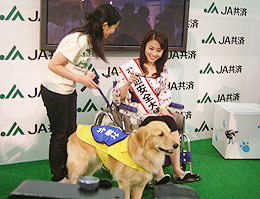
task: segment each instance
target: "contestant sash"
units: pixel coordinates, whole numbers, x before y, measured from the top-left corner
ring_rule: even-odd
[[[131,88],[135,95],[136,96],[146,112],[149,113],[158,113],[159,111],[159,99],[149,83],[146,77],[139,76],[137,81],[129,86],[131,87]],[[131,73],[135,72],[140,74],[144,74],[142,70],[135,59],[132,59],[131,61],[119,67],[120,70],[124,76],[127,81],[128,81],[131,74]]]

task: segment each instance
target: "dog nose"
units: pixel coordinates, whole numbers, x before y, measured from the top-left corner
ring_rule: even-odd
[[[180,145],[177,143],[175,143],[173,146],[174,150],[175,149]]]

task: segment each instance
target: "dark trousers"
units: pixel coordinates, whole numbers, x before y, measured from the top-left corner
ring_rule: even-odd
[[[176,130],[177,130],[177,125],[174,119],[170,116],[148,116],[140,125],[140,126],[144,126],[152,121],[161,121],[166,123],[170,129],[171,131],[172,132]]]
[[[67,147],[68,137],[75,131],[77,127],[76,123],[77,107],[77,94],[75,90],[74,93],[67,95],[63,95],[55,93],[47,89],[41,85],[41,94],[44,105],[46,107],[47,113],[49,119],[51,132],[51,136],[49,148],[49,162],[52,175],[53,173],[52,181],[58,181],[64,178],[67,174],[66,162],[67,160]]]

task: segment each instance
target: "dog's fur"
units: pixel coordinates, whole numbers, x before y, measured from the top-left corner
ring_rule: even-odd
[[[129,135],[128,146],[128,150],[129,154],[133,159],[136,164],[144,168],[147,171],[139,171],[127,166],[110,156],[108,160],[108,168],[113,176],[113,179],[117,181],[119,185],[119,188],[123,190],[125,194],[125,199],[129,199],[131,192],[132,198],[139,199],[141,198],[145,185],[152,180],[153,174],[158,174],[162,166],[166,154],[170,155],[176,147],[176,143],[170,134],[170,130],[164,122],[158,121],[153,121],[147,125],[139,128],[136,132]],[[76,133],[73,133],[70,137],[68,143],[68,157],[67,164],[69,176],[69,183],[73,184],[78,183],[79,178],[84,175],[92,175],[96,171],[102,167],[102,163],[96,152],[96,148],[91,145],[84,142],[77,137]]]

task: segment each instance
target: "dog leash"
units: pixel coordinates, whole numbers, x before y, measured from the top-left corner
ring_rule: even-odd
[[[115,116],[114,116],[111,104],[109,102],[100,88],[97,88],[101,95],[104,99],[110,111],[110,112],[115,119]],[[113,102],[112,103],[116,108],[117,111],[121,108],[131,109],[131,111],[136,112],[137,112],[137,109],[134,107],[127,107],[127,105],[120,105],[120,107],[118,106]],[[114,119],[115,124],[126,134],[130,134],[131,133],[127,131],[115,120]],[[92,80],[97,84],[99,83],[99,76],[97,76]],[[81,89],[82,92],[84,92],[87,87],[85,86],[84,85]]]

